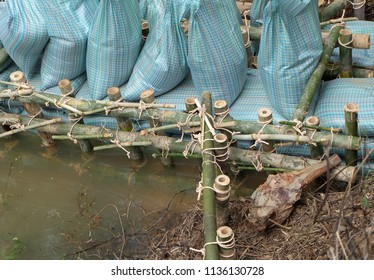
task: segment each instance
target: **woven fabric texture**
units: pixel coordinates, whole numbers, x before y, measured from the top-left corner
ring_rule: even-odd
[[[49,39],[43,15],[38,0],[14,0],[10,1],[7,1],[0,6],[0,40],[5,47],[9,54],[15,62],[27,76],[38,70],[40,63],[42,53]]]
[[[140,93],[145,90],[152,89],[155,91],[155,97],[169,91],[175,87],[185,78],[189,71],[187,63],[187,41],[186,36],[181,26],[180,22],[185,16],[188,11],[188,1],[161,0],[159,1],[148,1],[147,6],[146,19],[149,24],[149,34],[133,70],[129,81],[123,88],[123,95],[125,100],[132,101],[139,100]]]
[[[323,85],[320,91],[319,97],[314,114],[320,118],[321,122],[321,126],[341,128],[344,132],[345,123],[344,112],[344,106],[348,103],[356,103],[359,109],[358,116],[359,122],[358,124],[360,136],[374,136],[374,78],[357,78],[345,79],[341,79],[337,79],[323,83]]]
[[[88,31],[91,24],[99,2],[98,0],[59,0],[55,1],[45,0],[39,0],[42,9],[50,40],[45,49],[43,56],[41,68],[41,73],[43,84],[43,88],[48,88],[57,85],[58,81],[65,78],[72,79],[82,74],[86,69],[86,52]]]
[[[322,39],[318,15],[317,1],[309,0],[300,1],[286,0],[275,0],[269,2],[264,9],[263,26],[258,60],[261,77],[271,103],[285,119],[291,119],[301,97],[307,83],[312,73],[318,64],[322,51]]]
[[[137,0],[118,1],[119,0],[107,0],[101,1],[95,15],[94,21],[89,31],[87,53],[87,74],[89,85],[91,91],[92,99],[100,99],[106,96],[107,87],[120,86],[128,81],[139,54],[141,46],[141,22],[139,6]]]
[[[217,99],[225,99],[230,106],[240,93],[244,85],[246,78],[246,72],[247,58],[242,36],[239,22],[232,19],[237,17],[238,11],[235,1],[207,0],[192,0],[191,15],[188,39],[188,63],[192,74],[193,80],[199,92],[208,91]]]

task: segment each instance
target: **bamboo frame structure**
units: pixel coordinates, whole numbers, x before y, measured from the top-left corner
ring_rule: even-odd
[[[215,193],[213,189],[215,177],[214,155],[212,153],[213,147],[214,149],[213,136],[206,122],[210,120],[207,118],[202,118],[201,122],[203,127],[202,154],[203,159],[202,168],[203,170],[202,175],[203,197],[203,210],[204,232],[204,238],[205,260],[219,260],[219,251],[216,242],[216,229],[217,231]],[[212,114],[212,105],[211,94],[208,92],[202,92],[202,114]]]

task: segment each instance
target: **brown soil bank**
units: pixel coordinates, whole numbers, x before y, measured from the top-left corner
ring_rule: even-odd
[[[231,202],[229,207],[230,217],[229,226],[234,230],[236,243],[236,259],[279,260],[309,260],[342,259],[359,260],[374,259],[374,177],[370,176],[354,186],[348,185],[343,192],[341,186],[324,186],[320,189],[305,190],[302,198],[296,205],[288,220],[282,225],[275,225],[265,231],[258,231],[251,221],[252,204],[250,199],[237,199]],[[146,259],[202,259],[202,254],[190,248],[199,249],[203,248],[202,210],[197,207],[180,216],[175,226],[168,229],[157,229],[150,236],[149,253]]]

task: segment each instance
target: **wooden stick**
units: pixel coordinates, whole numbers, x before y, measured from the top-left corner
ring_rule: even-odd
[[[29,130],[31,129],[38,128],[52,124],[59,122],[63,121],[62,120],[61,118],[56,118],[49,120],[41,122],[40,122],[26,126],[10,130],[1,134],[0,133],[0,138],[3,138],[7,136],[14,135],[14,134]]]

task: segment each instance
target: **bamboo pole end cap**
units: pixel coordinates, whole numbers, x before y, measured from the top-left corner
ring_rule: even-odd
[[[345,112],[350,113],[357,113],[358,111],[358,105],[355,103],[347,103],[344,107]]]
[[[231,237],[233,235],[233,231],[230,227],[226,226],[221,226],[223,227],[218,228],[216,232],[218,237],[222,239],[226,239]]]
[[[26,82],[26,77],[25,77],[23,72],[21,71],[14,71],[16,72],[12,72],[9,77],[12,82],[18,82],[23,83],[21,82]]]

